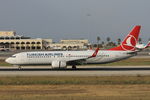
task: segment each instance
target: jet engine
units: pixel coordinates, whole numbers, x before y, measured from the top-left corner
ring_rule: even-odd
[[[64,61],[52,61],[52,68],[56,69],[55,68],[57,69],[66,68],[67,66],[66,62]]]

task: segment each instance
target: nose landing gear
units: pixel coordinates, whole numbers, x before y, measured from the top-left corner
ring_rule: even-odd
[[[76,65],[72,65],[72,69],[76,69]]]

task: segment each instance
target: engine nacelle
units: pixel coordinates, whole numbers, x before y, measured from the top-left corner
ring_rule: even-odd
[[[66,62],[64,61],[52,61],[52,68],[66,68],[67,66]]]

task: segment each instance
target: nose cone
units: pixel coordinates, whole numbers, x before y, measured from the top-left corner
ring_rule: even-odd
[[[4,61],[10,64],[13,64],[12,60],[10,59],[12,58],[8,58]]]

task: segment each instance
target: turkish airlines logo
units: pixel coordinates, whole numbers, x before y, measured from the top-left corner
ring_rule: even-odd
[[[135,37],[131,35],[130,35],[128,36],[127,36],[126,40],[121,44],[123,45],[121,45],[124,50],[134,50],[135,48],[136,42],[137,42]]]

